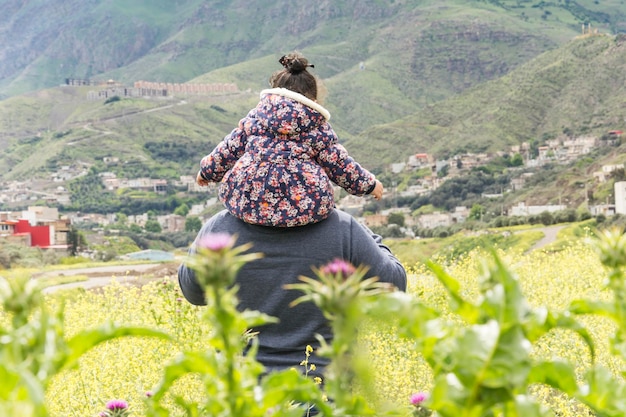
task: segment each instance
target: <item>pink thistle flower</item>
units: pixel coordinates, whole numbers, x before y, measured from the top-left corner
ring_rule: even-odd
[[[410,396],[410,401],[412,405],[417,406],[421,405],[428,397],[427,393],[421,392],[417,392],[419,393],[415,393]]]
[[[338,274],[344,278],[344,279],[351,275],[355,272],[355,267],[350,263],[344,260],[338,258],[321,268],[321,272],[328,274],[336,275]]]
[[[147,391],[145,394],[145,395],[147,398],[151,398],[153,396],[153,392],[151,391]]]
[[[199,247],[205,248],[209,250],[214,252],[218,252],[232,247],[234,243],[234,239],[232,235],[225,233],[211,233],[202,237],[197,243]]]
[[[126,401],[122,400],[111,400],[106,404],[106,408],[111,411],[118,411],[125,410],[128,408],[128,404]]]
[[[123,417],[129,415],[129,406],[127,402],[123,400],[112,400],[106,403],[106,410],[98,414],[98,417]]]

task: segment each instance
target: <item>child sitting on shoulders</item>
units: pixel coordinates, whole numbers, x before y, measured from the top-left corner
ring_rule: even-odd
[[[318,92],[317,80],[306,68],[313,67],[304,56],[296,52],[280,58],[279,62],[284,68],[270,76],[271,89],[263,90],[260,95],[260,102],[213,151],[202,159],[196,180],[199,186],[221,181],[218,196],[230,213],[248,223],[276,227],[295,227],[325,220],[334,208],[334,195],[331,181],[351,194],[359,196],[371,194],[378,200],[383,196],[383,186],[374,175],[357,163],[339,143],[337,136],[328,122],[331,114],[317,102]]]

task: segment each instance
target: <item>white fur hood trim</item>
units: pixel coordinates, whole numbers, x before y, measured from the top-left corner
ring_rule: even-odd
[[[324,116],[324,118],[328,121],[331,116],[328,110],[316,102],[310,99],[303,95],[288,89],[282,88],[274,88],[262,90],[260,94],[261,98],[266,94],[272,94],[284,96],[297,101],[317,111]]]

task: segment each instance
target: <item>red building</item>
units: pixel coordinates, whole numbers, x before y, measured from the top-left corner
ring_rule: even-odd
[[[45,248],[51,246],[54,238],[53,229],[50,225],[38,225],[34,226],[30,224],[28,220],[22,219],[17,221],[14,227],[14,235],[19,235],[21,234],[30,235],[30,246],[35,247],[40,247]]]
[[[69,219],[62,219],[47,220],[41,219],[39,220],[23,218],[11,218],[10,213],[0,213],[0,238],[8,240],[25,246],[36,247],[59,250],[68,250]],[[33,217],[27,215],[23,217]]]

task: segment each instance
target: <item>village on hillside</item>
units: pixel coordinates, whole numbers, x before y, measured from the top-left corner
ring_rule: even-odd
[[[64,250],[68,248],[68,233],[70,226],[86,222],[104,227],[116,222],[116,214],[76,213],[60,214],[54,206],[70,203],[70,195],[65,185],[69,181],[86,175],[90,167],[87,163],[77,162],[71,166],[63,166],[44,180],[12,181],[0,183],[0,205],[7,207],[13,205],[28,206],[28,210],[14,211],[0,211],[0,237],[29,246]],[[410,156],[407,160],[389,165],[389,171],[400,176],[404,171],[429,170],[430,173],[400,192],[392,187],[386,189],[384,198],[410,197],[430,193],[448,179],[463,175],[473,168],[483,166],[500,154],[469,154],[457,155],[448,160],[437,160],[427,153],[419,153]],[[452,212],[438,212],[412,216],[408,208],[392,208],[380,213],[363,216],[363,207],[369,200],[348,195],[336,203],[338,207],[352,214],[369,227],[385,225],[391,212],[401,212],[405,217],[407,227],[415,226],[428,229],[465,222],[470,213],[470,207],[456,207]],[[538,158],[529,159],[529,145],[525,144],[511,148],[507,154],[520,155],[523,162],[522,168],[533,168],[548,163],[568,163],[590,152],[598,146],[607,146],[607,141],[592,137],[565,138],[553,140],[538,149]],[[172,185],[191,193],[207,193],[214,196],[214,186],[210,189],[198,186],[193,176],[182,176],[171,184],[165,179],[137,178],[119,178],[112,172],[99,173],[104,188],[113,192],[125,189],[150,191],[159,194],[165,194],[168,185]],[[218,203],[215,197],[210,197],[202,204],[192,206],[186,216],[167,214],[155,216],[163,232],[178,232],[184,230],[186,217],[195,216],[204,222],[203,214],[210,207]],[[614,189],[615,202],[588,207],[591,215],[626,214],[626,182],[617,182]],[[546,212],[554,213],[568,208],[567,204],[527,205],[522,203],[502,209],[502,216],[531,216]],[[602,170],[593,174],[593,181],[605,182],[613,171],[624,168],[624,164],[603,166]],[[127,223],[144,228],[149,219],[148,213],[128,217]],[[512,191],[524,188],[526,179],[534,174],[526,172],[510,182]],[[610,140],[618,140],[622,131],[613,131],[608,134]],[[118,163],[117,158],[105,158],[104,163]],[[484,196],[497,199],[503,194]],[[446,169],[445,178],[438,174]],[[48,207],[41,207],[42,200]],[[412,234],[407,228],[407,236]]]

